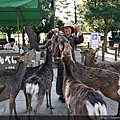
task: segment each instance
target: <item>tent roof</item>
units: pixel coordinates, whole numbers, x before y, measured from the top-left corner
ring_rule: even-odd
[[[24,25],[22,26],[29,25],[36,26],[40,25],[40,8],[38,2],[38,0],[0,0],[0,26],[19,26],[17,25],[21,26]]]

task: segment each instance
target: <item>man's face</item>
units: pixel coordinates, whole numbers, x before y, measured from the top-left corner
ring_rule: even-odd
[[[12,47],[13,47],[15,42],[10,42],[11,46]]]
[[[69,34],[70,36],[72,31],[71,27],[67,26],[65,28],[64,26],[64,31],[65,35],[69,36]]]

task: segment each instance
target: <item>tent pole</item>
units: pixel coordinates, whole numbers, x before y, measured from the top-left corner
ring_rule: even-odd
[[[22,31],[21,29],[22,35],[22,41],[25,41],[23,40],[24,38],[24,37],[23,33],[24,35],[23,30],[23,23],[24,17],[21,12],[19,8],[17,8],[17,11],[18,15],[17,13],[18,17],[18,25],[19,29],[18,27],[19,32],[20,32],[19,28],[20,30],[19,20],[19,16],[20,14],[21,22],[21,27]],[[20,38],[19,40],[19,45],[20,43]],[[19,35],[19,34],[18,33],[18,35]],[[19,38],[19,37],[18,36],[18,38]],[[22,45],[23,47],[23,44]]]
[[[17,21],[18,33],[18,40],[19,52],[20,54],[20,45],[19,32],[20,27],[19,24],[19,15],[17,13]]]
[[[23,20],[21,18],[21,26],[22,38],[22,47],[26,46],[25,45],[25,39],[24,36],[25,38],[24,31],[23,24]]]

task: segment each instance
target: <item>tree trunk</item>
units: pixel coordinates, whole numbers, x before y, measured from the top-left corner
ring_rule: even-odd
[[[107,41],[108,29],[109,28],[105,27],[104,34],[104,49],[106,53],[107,51]]]
[[[53,13],[52,13],[50,21],[50,26],[51,30],[53,28],[55,28],[55,0],[52,0],[51,3],[51,9]]]
[[[39,34],[40,33],[36,33],[37,39],[37,40],[38,45],[40,40]]]
[[[9,32],[7,32],[8,39],[8,43],[11,37],[11,33]]]
[[[39,51],[39,44],[37,43],[37,39],[33,30],[31,26],[25,26],[25,29],[27,33],[29,39],[30,45],[30,49],[35,49]]]
[[[22,30],[22,36],[23,46],[26,46],[25,41],[25,32],[23,27]]]
[[[108,30],[108,26],[107,28],[108,24],[108,20],[106,16],[104,19],[105,24],[104,35],[104,49],[106,53],[107,51],[107,40]],[[105,6],[108,6],[108,0],[105,1]]]

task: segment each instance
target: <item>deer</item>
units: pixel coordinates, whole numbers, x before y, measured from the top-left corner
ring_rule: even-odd
[[[94,61],[96,52],[98,52],[99,48],[94,49],[92,48],[88,48],[90,49],[86,49],[82,51],[79,52],[84,56],[85,56],[84,65],[87,66],[92,67],[105,69],[115,72],[120,73],[120,68],[119,70],[120,64],[120,62],[110,62],[106,63],[102,62],[96,62]],[[107,95],[107,97],[111,98],[112,99],[118,102],[118,108],[118,112],[116,116],[120,116],[120,104],[119,101],[120,102],[119,98],[120,100],[119,96],[116,100],[116,97],[115,100],[112,96],[112,98],[111,97]],[[108,82],[110,81],[105,81]],[[110,72],[109,74],[111,74]]]
[[[28,111],[28,101],[27,101],[27,95],[26,94],[25,86],[24,85],[27,78],[29,77],[34,73],[40,68],[40,66],[42,66],[43,63],[37,66],[34,67],[27,67],[24,77],[24,76],[21,84],[21,90],[23,90],[24,96],[25,96],[25,101],[26,101],[26,111]],[[2,69],[2,70],[0,70],[0,77],[5,76],[7,75],[8,76],[8,75],[14,75],[16,73],[17,70],[17,68],[16,69]],[[0,92],[1,92],[1,87],[4,87],[3,85],[0,85]],[[32,107],[31,107],[31,110],[32,110]],[[18,63],[19,64],[19,63]],[[18,65],[19,66],[19,65]]]
[[[106,62],[108,63],[100,62],[95,62],[94,60],[96,59],[95,55],[97,54],[95,53],[99,51],[99,48],[93,49],[94,48],[90,48],[88,49],[87,49],[80,51],[80,55],[81,53],[84,57],[85,55],[84,65],[92,67],[100,68],[104,69],[108,69],[114,72],[116,72],[120,73],[120,62]]]
[[[25,96],[26,102],[26,111],[28,108],[28,104],[26,92],[24,85],[25,84],[25,80],[38,70],[40,67],[40,65],[41,67],[43,63],[39,65],[34,67],[28,67],[27,66],[26,71],[21,84],[21,91],[22,89]],[[6,76],[10,75],[8,76],[13,75],[17,72],[17,66],[16,69],[1,69],[0,72],[0,77],[8,75]],[[0,85],[0,90],[1,89],[3,89],[1,87],[5,87],[2,85]],[[19,63],[18,61],[18,65],[19,67]],[[1,90],[0,91],[1,93]],[[32,110],[32,107],[31,108]]]
[[[34,115],[37,120],[36,116],[38,115],[38,110],[39,110],[42,103],[43,103],[43,99],[45,95],[46,92],[46,103],[47,109],[49,106],[51,110],[53,107],[52,108],[51,97],[51,92],[53,77],[52,60],[52,52],[53,46],[52,46],[54,42],[55,38],[55,35],[53,35],[53,37],[49,40],[47,42],[44,47],[43,45],[42,48],[46,48],[46,59],[43,65],[30,77],[26,79],[25,84],[26,91],[27,95],[28,103],[28,114],[30,117],[31,106],[30,108],[32,100],[32,95],[35,94],[36,96],[37,101],[36,106],[34,110]],[[49,104],[48,101],[48,95],[49,97]]]
[[[16,97],[21,89],[21,85],[23,78],[25,74],[26,69],[28,64],[32,58],[33,55],[35,51],[34,49],[31,50],[26,53],[23,53],[22,55],[14,57],[14,61],[15,59],[18,63],[19,61],[19,65],[16,72],[15,73],[11,75],[5,76],[0,77],[0,92],[1,90],[0,97],[0,102],[4,101],[9,99],[9,119],[11,120],[13,108],[14,110],[16,120],[18,120],[19,119],[17,115],[16,109],[16,105],[15,101]]]
[[[68,117],[70,116],[70,112],[72,112],[74,116],[74,119],[76,120],[81,116],[85,116],[87,120],[91,120],[95,118],[92,116],[96,116],[98,118],[95,120],[100,120],[101,116],[106,116],[107,114],[107,108],[106,104],[101,95],[97,92],[91,87],[89,87],[83,83],[81,81],[79,78],[74,76],[74,71],[73,73],[74,65],[75,61],[74,63],[72,56],[72,47],[70,45],[69,41],[65,42],[64,43],[64,50],[62,52],[61,58],[64,68],[64,79],[63,88],[65,100],[67,105],[67,109]]]
[[[102,91],[101,92],[102,94],[109,98],[118,102],[119,104],[120,102],[120,77],[119,73],[111,71],[111,70],[104,69],[91,67],[86,66],[81,63],[80,63],[76,61],[75,61],[73,73],[74,73],[74,76],[78,77],[80,81],[86,85],[95,89],[96,90]],[[64,44],[63,44],[66,39],[63,35],[59,33],[58,42],[60,44],[61,48],[61,53],[64,48]],[[116,116],[120,116],[120,103],[118,106],[118,111]],[[59,58],[58,59],[59,61]]]

